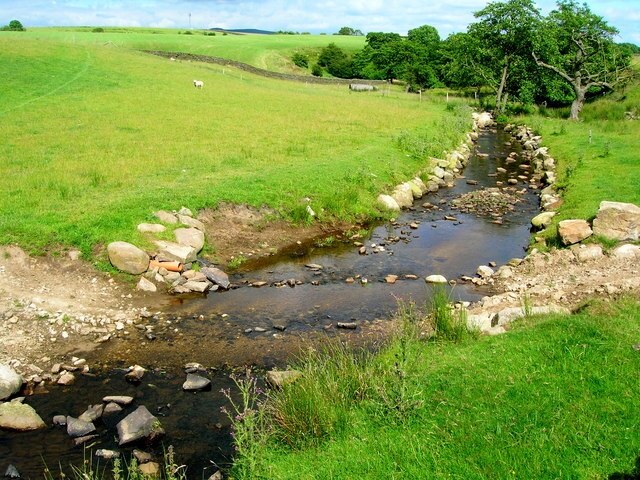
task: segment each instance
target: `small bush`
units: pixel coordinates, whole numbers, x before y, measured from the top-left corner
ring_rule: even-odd
[[[308,57],[305,55],[300,53],[296,53],[292,56],[292,60],[295,65],[301,68],[308,68]]]
[[[104,28],[100,27],[95,27],[97,28],[93,28],[92,31],[94,33],[102,33],[104,32]]]
[[[323,70],[321,66],[317,64],[313,64],[315,65],[312,68],[312,75],[318,77],[322,77],[323,75]]]

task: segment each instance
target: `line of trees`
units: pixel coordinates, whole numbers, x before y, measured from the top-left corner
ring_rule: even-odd
[[[503,111],[510,100],[525,103],[571,104],[571,119],[577,119],[587,97],[610,91],[629,76],[631,56],[638,51],[638,47],[631,44],[617,44],[614,39],[619,32],[601,17],[593,13],[586,4],[580,4],[573,0],[558,0],[556,9],[543,18],[533,0],[507,0],[503,2],[492,1],[484,8],[474,13],[476,21],[469,26],[466,32],[454,34],[442,41],[435,27],[426,25],[410,30],[405,38],[395,33],[373,32],[367,34],[365,48],[350,57],[333,43],[322,50],[318,64],[334,76],[349,78],[403,80],[412,91],[441,86],[478,89],[489,88],[495,93],[496,111]]]

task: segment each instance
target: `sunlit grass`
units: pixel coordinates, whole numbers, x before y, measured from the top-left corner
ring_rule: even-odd
[[[375,206],[375,195],[421,170],[427,161],[402,153],[395,140],[402,131],[435,138],[430,155],[438,155],[456,145],[468,124],[466,112],[448,112],[441,101],[419,102],[416,96],[399,93],[351,95],[346,87],[309,85],[271,80],[216,66],[187,62],[174,62],[117,46],[76,41],[58,42],[49,37],[19,36],[5,31],[0,36],[0,169],[0,243],[17,243],[37,252],[66,244],[78,247],[89,256],[97,246],[116,240],[141,242],[134,225],[152,219],[152,211],[187,206],[195,211],[227,202],[271,207],[287,218],[293,218],[306,196],[321,220],[371,218],[381,215]],[[194,77],[206,82],[203,90],[192,87]]]

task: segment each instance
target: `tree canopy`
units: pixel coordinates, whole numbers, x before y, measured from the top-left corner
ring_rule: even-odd
[[[16,20],[11,20],[8,25],[2,27],[1,30],[8,31],[24,31],[26,30],[20,21]]]

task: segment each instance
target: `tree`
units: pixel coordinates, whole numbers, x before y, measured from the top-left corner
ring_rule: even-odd
[[[373,32],[369,32],[366,37],[366,42],[373,50],[377,50],[386,44],[392,42],[401,40],[402,38],[399,34],[395,33]]]
[[[321,67],[325,67],[331,75],[342,78],[351,78],[353,75],[353,69],[351,60],[345,52],[334,43],[330,43],[328,46],[323,48],[318,58],[317,64]]]
[[[619,32],[614,27],[610,26],[599,16],[592,13],[586,4],[578,5],[574,0],[560,0],[557,4],[558,8],[550,13],[544,23],[545,34],[533,55],[537,65],[553,72],[571,86],[574,96],[571,108],[570,119],[578,120],[588,92],[610,90],[625,78],[630,62],[629,50],[616,45],[612,38]]]
[[[509,78],[516,60],[529,57],[528,51],[533,48],[534,37],[541,19],[540,15],[532,0],[509,0],[503,3],[499,2],[488,3],[487,7],[473,14],[480,20],[469,26],[468,32],[475,47],[468,52],[471,56],[470,61],[475,67],[478,75],[482,76],[488,85],[492,87],[496,93],[496,110],[502,111],[506,105],[510,93],[516,92],[519,84],[516,78]],[[535,64],[531,62],[533,69]]]
[[[26,30],[20,21],[16,20],[11,20],[7,26],[2,27],[2,30],[15,31],[24,31]]]
[[[337,35],[354,36],[363,36],[363,35],[362,31],[358,29],[354,29],[350,27],[342,27],[337,33]]]

